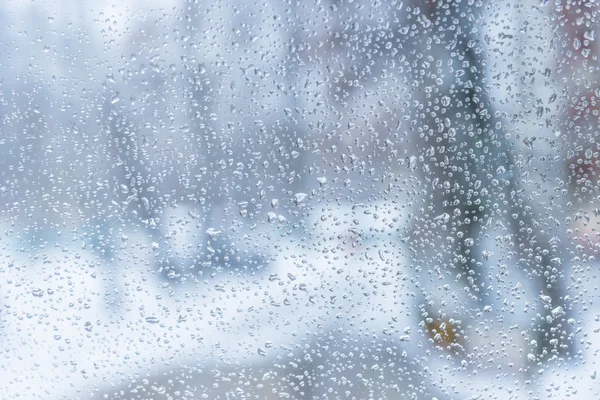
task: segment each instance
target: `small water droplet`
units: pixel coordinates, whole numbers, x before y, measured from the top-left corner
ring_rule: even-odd
[[[152,324],[157,324],[159,321],[160,320],[156,317],[152,316],[148,317],[145,318],[146,322]]]
[[[296,193],[294,199],[295,204],[297,205],[301,203],[306,199],[307,195],[306,193],[303,193],[299,192],[301,193]]]
[[[218,236],[223,232],[219,230],[214,228],[208,228],[205,233],[209,235],[211,239],[213,239]]]

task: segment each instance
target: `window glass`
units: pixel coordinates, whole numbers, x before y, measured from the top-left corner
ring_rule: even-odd
[[[597,254],[600,248],[600,90],[597,34],[599,5],[595,1],[381,0],[263,0],[255,2],[236,0],[5,0],[0,6],[0,388],[3,399],[600,399],[596,377],[599,331]]]

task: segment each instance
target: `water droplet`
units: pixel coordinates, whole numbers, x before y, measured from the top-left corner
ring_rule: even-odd
[[[296,205],[300,204],[306,199],[307,195],[306,193],[303,193],[299,192],[301,193],[296,193],[294,197],[294,201]]]
[[[156,317],[152,316],[145,318],[146,322],[152,324],[157,324],[159,321],[160,320]]]
[[[561,306],[557,306],[559,307],[554,308],[551,312],[552,317],[556,319],[557,318],[559,318],[567,314]]]
[[[223,231],[213,228],[208,228],[205,233],[209,235],[211,239],[213,239],[219,236],[222,232]]]
[[[444,224],[449,222],[451,217],[450,216],[448,213],[444,213],[434,218],[435,221],[442,221]]]

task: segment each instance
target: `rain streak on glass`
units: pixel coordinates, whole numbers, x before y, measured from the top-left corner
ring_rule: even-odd
[[[600,399],[597,374],[600,350],[598,304],[600,232],[600,69],[598,35],[600,5],[592,0],[370,0],[246,1],[237,0],[7,0],[0,4],[0,182],[0,398],[6,399]]]

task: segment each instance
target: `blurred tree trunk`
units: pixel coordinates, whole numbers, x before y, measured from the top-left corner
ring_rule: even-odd
[[[567,321],[570,314],[569,307],[564,303],[566,292],[565,272],[568,268],[566,259],[560,266],[550,261],[563,255],[565,240],[555,240],[565,235],[558,228],[536,222],[543,220],[540,207],[525,196],[528,188],[521,186],[519,170],[514,161],[519,147],[506,136],[506,124],[494,109],[485,80],[486,61],[485,48],[479,39],[476,22],[482,18],[483,8],[463,2],[440,2],[427,9],[432,26],[429,34],[417,39],[415,47],[420,49],[413,66],[412,77],[421,93],[414,121],[418,121],[416,128],[417,152],[422,161],[424,183],[427,194],[425,206],[418,220],[421,234],[412,245],[425,249],[418,261],[430,268],[439,265],[457,270],[471,289],[471,293],[481,305],[489,303],[484,280],[483,264],[478,259],[485,249],[481,247],[484,233],[493,222],[507,219],[515,236],[515,244],[521,257],[513,262],[521,268],[528,267],[537,281],[541,297],[550,299],[545,303],[538,299],[534,300],[547,309],[548,317],[533,323],[532,329],[540,356],[551,354],[572,354],[572,339]],[[550,310],[560,306],[567,313],[557,318],[549,318]],[[430,85],[434,88],[430,91],[422,90]]]

